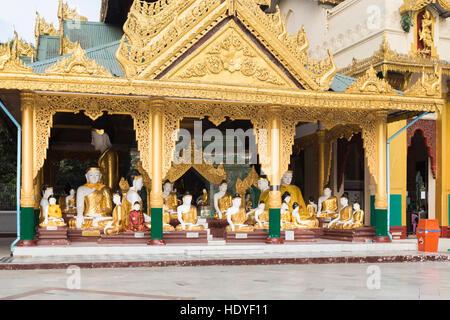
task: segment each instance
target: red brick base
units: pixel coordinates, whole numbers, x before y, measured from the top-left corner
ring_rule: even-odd
[[[391,226],[390,228],[390,232],[392,236],[393,240],[406,239],[407,237],[407,231],[406,226]]]
[[[441,238],[450,238],[450,226],[442,226],[440,227],[441,229]]]

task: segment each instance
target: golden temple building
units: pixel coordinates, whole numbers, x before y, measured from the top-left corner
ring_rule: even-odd
[[[14,40],[0,47],[0,100],[20,123],[22,131],[21,210],[20,246],[35,246],[43,186],[65,187],[59,168],[63,160],[79,163],[78,180],[69,181],[75,189],[81,186],[109,187],[113,193],[120,188],[131,207],[132,191],[141,192],[143,212],[151,218],[150,245],[162,245],[170,233],[182,232],[167,228],[165,198],[167,193],[185,194],[174,207],[183,208],[187,190],[193,194],[192,205],[206,188],[211,206],[195,209],[200,218],[214,208],[214,195],[225,179],[229,193],[249,194],[249,207],[258,208],[258,178],[267,176],[269,191],[265,206],[269,213],[268,243],[282,243],[280,226],[281,190],[285,183],[296,185],[303,202],[299,217],[303,216],[310,197],[318,204],[327,186],[339,199],[347,191],[350,204],[357,201],[365,212],[365,225],[375,229],[374,241],[391,242],[393,233],[405,238],[411,225],[412,211],[425,208],[429,217],[438,219],[443,235],[449,237],[450,195],[450,137],[449,94],[450,58],[443,58],[435,34],[447,30],[450,6],[447,0],[423,1],[397,1],[401,7],[394,10],[398,22],[411,19],[416,21],[406,37],[409,54],[399,53],[391,48],[396,38],[381,27],[372,33],[369,19],[368,38],[378,40],[368,57],[347,58],[357,53],[345,53],[355,45],[343,35],[331,36],[346,10],[358,5],[353,1],[302,1],[307,6],[328,14],[326,22],[320,24],[331,39],[320,43],[321,32],[303,26],[301,4],[294,8],[293,1],[231,0],[102,0],[100,22],[89,21],[60,0],[57,13],[60,26],[49,24],[37,14],[34,47],[27,46],[16,33]],[[231,129],[252,130],[257,152],[256,161],[228,163],[224,152],[221,163],[202,160],[193,164],[180,164],[177,157],[177,147],[181,131],[195,133],[199,122],[201,135],[210,129],[224,133]],[[93,162],[103,177],[91,184],[87,169]],[[144,194],[139,189],[136,176],[125,182],[133,168],[142,174]],[[107,137],[97,150],[93,132]],[[425,203],[422,195],[434,176],[433,192],[428,192]],[[208,150],[208,145],[189,142],[193,149]],[[293,174],[292,182],[283,182],[287,171]],[[196,218],[185,224],[197,231]],[[175,190],[165,190],[163,184],[167,179]],[[170,213],[179,217],[185,214],[181,209]],[[250,153],[248,143],[244,143],[245,155]],[[423,159],[423,148],[429,156]]]

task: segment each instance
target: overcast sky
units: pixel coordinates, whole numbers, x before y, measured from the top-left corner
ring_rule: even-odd
[[[0,0],[0,42],[5,42],[9,39],[13,38],[14,27],[20,36],[27,42],[35,43],[34,30],[35,24],[36,12],[37,10],[42,18],[43,16],[48,23],[52,22],[57,30],[58,28],[58,17],[57,19],[58,0]],[[99,21],[100,15],[101,0],[62,0],[70,5],[69,7],[77,9],[78,13],[88,18],[89,21]]]

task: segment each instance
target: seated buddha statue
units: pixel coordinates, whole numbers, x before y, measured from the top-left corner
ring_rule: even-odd
[[[360,209],[360,204],[358,203],[354,203],[353,208],[353,210],[352,219],[343,225],[343,229],[349,229],[360,228],[364,226],[364,211]]]
[[[294,209],[292,213],[292,218],[295,225],[297,229],[301,229],[318,228],[319,226],[319,222],[317,218],[316,217],[316,211],[311,199],[310,198],[310,203],[308,204],[307,209],[304,213],[300,213],[299,206],[296,202],[293,206]]]
[[[227,183],[224,179],[220,184],[219,186],[219,190],[218,192],[214,194],[214,207],[215,211],[214,218],[219,219],[225,219],[224,214],[226,210],[232,206],[232,195],[226,191],[228,186]]]
[[[291,196],[291,200],[289,204],[289,212],[292,212],[293,208],[293,203],[297,202],[299,206],[299,211],[300,215],[304,214],[306,211],[306,206],[301,191],[299,187],[295,185],[292,185],[293,172],[291,171],[287,171],[282,177],[281,182],[281,186],[280,190],[282,195],[285,191],[289,192]]]
[[[113,194],[113,202],[115,206],[113,210],[112,215],[113,220],[109,222],[105,227],[104,229],[104,233],[108,235],[118,234],[124,231],[125,213],[124,206],[123,208],[122,201],[122,193],[120,189]]]
[[[132,204],[138,203],[140,208],[139,211],[143,208],[143,201],[140,195],[140,191],[142,190],[143,186],[143,176],[136,169],[132,169],[127,176],[127,182],[130,187],[126,193],[124,201],[124,205],[126,214],[125,219],[125,229],[129,226],[130,221],[129,220],[129,214],[132,210]],[[146,213],[142,212],[142,215],[147,229],[151,229],[151,218]]]
[[[171,219],[170,218],[175,219],[177,219],[177,208],[179,204],[178,202],[178,198],[176,193],[173,189],[173,184],[168,180],[166,180],[163,185],[163,202],[164,208],[163,212],[167,212],[169,214],[169,220]]]
[[[99,151],[101,155],[98,160],[98,166],[102,174],[102,178],[101,182],[105,185],[111,190],[116,190],[118,187],[119,178],[119,174],[118,170],[119,166],[118,153],[112,148],[112,130],[107,126],[101,124],[98,120],[91,131],[91,136],[92,138],[91,145],[93,145],[96,151]]]
[[[296,225],[295,224],[291,222],[291,213],[290,209],[291,195],[288,191],[285,191],[282,196],[282,202],[280,210],[280,226],[281,230],[288,229],[295,229]]]
[[[68,194],[64,199],[64,204],[65,204],[63,212],[70,214],[76,214],[76,199],[75,195],[76,193],[74,188],[69,187],[66,192]]]
[[[192,195],[188,192],[186,192],[183,197],[183,201],[181,205],[178,206],[177,211],[178,215],[178,219],[180,223],[176,228],[177,231],[193,230],[197,231],[198,230],[204,230],[203,226],[197,224],[198,218],[197,212],[197,208],[191,204],[192,200]]]
[[[232,199],[232,206],[226,210],[227,221],[229,225],[226,227],[226,231],[231,232],[229,231],[236,232],[250,232],[254,230],[253,226],[245,224],[248,214],[246,214],[245,208],[240,206],[242,201],[240,194],[235,194]]]
[[[340,210],[337,218],[333,220],[328,224],[328,228],[331,229],[344,229],[344,224],[351,221],[353,216],[353,212],[352,208],[348,203],[348,199],[345,197],[341,197],[340,202],[342,209]]]
[[[39,223],[43,223],[48,216],[48,212],[49,200],[48,202],[49,197],[53,195],[53,187],[52,187],[48,185],[44,185],[42,188],[42,197],[40,201],[40,208]]]
[[[268,229],[269,227],[269,210],[267,209],[264,201],[260,201],[258,207],[252,210],[249,214],[253,211],[254,211],[255,222],[254,229]]]
[[[56,199],[53,195],[48,198],[49,205],[48,206],[47,215],[44,220],[40,225],[41,227],[54,226],[66,226],[66,224],[62,218],[62,212],[59,205],[56,204]]]
[[[145,221],[144,215],[141,209],[141,205],[140,202],[136,201],[133,205],[131,210],[128,215],[128,224],[125,228],[126,233],[127,232],[145,232],[150,230],[150,229]]]
[[[204,187],[202,190],[202,194],[197,200],[197,206],[208,206],[209,204],[209,199],[207,191]]]
[[[269,199],[269,191],[270,193],[269,181],[265,175],[261,175],[258,180],[257,182],[257,186],[261,193],[260,194],[258,202],[259,204],[262,200],[268,207]]]
[[[338,207],[337,198],[334,196],[332,196],[332,192],[330,188],[325,188],[324,191],[324,195],[319,198],[318,205],[318,212],[317,216],[320,217],[325,217],[336,218],[338,215]]]
[[[87,169],[86,176],[87,183],[77,189],[76,198],[76,207],[77,213],[76,217],[69,221],[70,228],[86,228],[103,229],[112,219],[111,215],[112,209],[112,202],[111,191],[107,186],[100,182],[102,174],[99,167],[92,167]]]

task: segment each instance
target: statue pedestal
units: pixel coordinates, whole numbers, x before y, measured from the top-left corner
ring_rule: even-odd
[[[147,244],[151,237],[151,232],[149,231],[147,232],[141,232],[143,233],[135,232],[125,232],[118,234],[114,235],[110,235],[102,234],[101,236],[99,240],[98,238],[98,243],[105,244]]]
[[[319,221],[319,228],[327,228],[328,224],[335,218],[327,217],[317,217],[317,218]]]
[[[67,224],[65,225],[69,225],[69,221],[73,218],[76,217],[76,213],[72,213],[64,212],[62,213],[62,217],[64,221]]]
[[[40,225],[37,229],[37,245],[49,246],[60,245],[70,245],[70,241],[68,239],[68,226],[61,227],[63,226],[53,227],[40,227]]]
[[[360,228],[343,230],[337,229],[324,229],[321,238],[325,239],[334,240],[354,242],[366,242],[373,241],[375,237],[375,227],[362,227]]]
[[[258,229],[252,232],[231,232],[225,231],[224,236],[226,243],[266,243],[266,241],[269,235],[269,233],[268,229]]]
[[[210,230],[210,234],[215,238],[225,238],[225,229],[228,225],[228,223],[227,219],[220,219],[208,218],[206,219],[208,226]]]
[[[103,230],[89,229],[81,230],[83,229],[68,229],[68,237],[71,242],[96,242],[100,239],[103,234]]]
[[[294,230],[284,229],[286,230],[282,230],[280,234],[280,238],[282,238],[284,242],[315,242],[317,237],[317,231],[315,230],[321,230],[319,229],[292,229]]]
[[[167,244],[208,244],[207,231],[205,230],[201,230],[197,231],[191,230],[193,231],[173,231],[163,232],[163,238]]]

